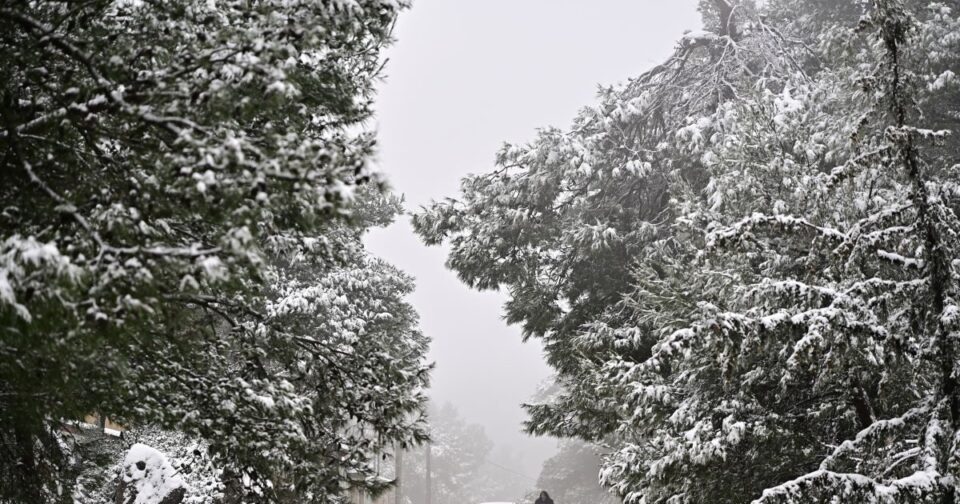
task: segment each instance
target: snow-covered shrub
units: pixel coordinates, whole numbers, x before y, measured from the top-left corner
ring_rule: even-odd
[[[140,495],[169,494],[156,489],[168,489],[184,488],[182,504],[218,504],[224,496],[224,485],[222,481],[222,470],[208,457],[206,444],[183,433],[147,428],[127,430],[120,437],[87,433],[82,445],[75,445],[71,452],[79,473],[73,495],[74,504],[97,504],[114,499],[118,492],[141,499]],[[137,466],[141,460],[144,467]]]
[[[122,478],[128,490],[132,487],[128,501],[132,504],[179,504],[182,500],[188,489],[185,483],[164,454],[152,447],[141,443],[136,443],[128,449],[122,464]]]

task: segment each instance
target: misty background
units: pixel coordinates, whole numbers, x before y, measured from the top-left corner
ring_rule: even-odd
[[[396,192],[404,195],[408,211],[457,193],[462,176],[492,170],[494,155],[503,142],[522,143],[533,137],[537,128],[548,126],[566,127],[579,109],[593,103],[598,85],[612,85],[637,75],[667,57],[684,31],[701,27],[695,0],[415,0],[413,8],[401,14],[395,33],[398,42],[386,51],[387,63],[377,102],[377,128],[381,144],[379,162]],[[529,399],[549,373],[538,341],[522,343],[518,327],[508,327],[501,317],[504,294],[471,291],[443,266],[448,252],[442,247],[425,247],[413,233],[407,217],[386,229],[374,230],[366,239],[370,250],[416,278],[416,291],[409,300],[420,314],[422,331],[433,339],[430,357],[436,364],[430,394],[435,404],[451,403],[467,422],[481,425],[495,445],[489,462],[507,477],[524,479],[532,486],[545,459],[556,451],[556,440],[531,438],[520,431],[525,414],[520,404]]]

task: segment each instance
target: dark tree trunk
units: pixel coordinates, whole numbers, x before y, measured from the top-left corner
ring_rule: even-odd
[[[48,504],[43,500],[42,482],[36,456],[36,436],[20,426],[14,426],[14,432],[17,456],[17,478],[20,489],[20,497],[25,504]]]
[[[127,486],[122,473],[117,475],[117,481],[113,500],[113,504],[124,504],[124,496],[126,492],[126,488]]]

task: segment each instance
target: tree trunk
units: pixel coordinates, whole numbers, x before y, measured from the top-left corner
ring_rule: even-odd
[[[403,486],[402,483],[403,455],[403,450],[399,442],[395,447],[395,504],[402,504],[402,490]]]
[[[431,456],[432,446],[430,442],[426,442],[426,460],[425,483],[425,504],[431,504],[432,496],[432,479]]]
[[[113,504],[124,504],[124,498],[126,491],[126,482],[123,477],[122,470],[120,474],[118,474],[117,479],[116,488],[114,494]]]
[[[948,439],[954,437],[960,428],[960,389],[956,373],[955,361],[957,352],[955,344],[943,322],[943,313],[946,305],[947,291],[951,281],[950,260],[943,248],[943,237],[941,227],[934,214],[927,185],[928,177],[924,171],[914,132],[909,126],[910,98],[906,94],[902,56],[902,47],[906,42],[910,23],[908,14],[901,3],[889,0],[874,0],[881,33],[889,61],[891,75],[888,89],[890,102],[890,112],[893,116],[896,128],[892,138],[899,150],[899,158],[913,186],[913,203],[916,209],[918,226],[924,246],[924,272],[929,282],[929,308],[923,330],[927,332],[935,344],[940,372],[940,400],[947,400],[949,412],[950,427]],[[953,504],[955,500],[956,483],[954,479],[957,470],[951,447],[942,462],[940,483],[944,488],[945,492],[940,501],[944,504]]]
[[[17,482],[20,488],[20,498],[24,499],[24,504],[48,504],[43,500],[42,482],[36,458],[36,437],[21,426],[14,426],[14,432],[17,456]]]

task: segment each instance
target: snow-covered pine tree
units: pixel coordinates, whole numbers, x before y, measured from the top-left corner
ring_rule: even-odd
[[[623,390],[604,379],[602,368],[612,355],[644,360],[655,340],[641,333],[622,334],[603,340],[582,338],[583,326],[601,322],[614,332],[633,321],[617,304],[632,288],[631,273],[635,261],[672,234],[673,210],[670,199],[699,190],[706,185],[705,160],[697,149],[720,133],[727,103],[752,90],[758,81],[767,87],[780,87],[797,66],[796,53],[804,51],[799,41],[787,40],[774,28],[730,8],[724,21],[716,17],[721,10],[704,6],[709,26],[724,25],[733,35],[707,31],[689,32],[679,41],[674,56],[623,86],[602,90],[599,105],[578,115],[569,131],[545,129],[527,146],[505,146],[499,153],[495,172],[465,179],[462,199],[437,203],[414,218],[415,227],[428,244],[449,240],[452,248],[448,263],[468,285],[482,289],[506,287],[511,295],[506,307],[507,321],[523,325],[525,337],[541,336],[564,391],[552,404],[532,405],[530,431],[598,440],[616,431],[627,412],[621,408]]]
[[[377,458],[383,458],[396,444],[407,445],[421,444],[427,437],[424,412],[429,366],[425,361],[429,341],[417,328],[418,316],[404,298],[413,291],[413,279],[362,248],[362,236],[370,226],[387,225],[401,209],[399,199],[363,189],[352,206],[351,222],[321,234],[329,259],[317,261],[316,255],[300,251],[284,257],[282,266],[277,267],[277,290],[266,304],[266,319],[253,325],[252,332],[269,336],[258,345],[266,372],[275,379],[283,377],[293,386],[292,392],[309,406],[310,415],[296,418],[288,427],[295,432],[307,432],[306,442],[299,441],[277,452],[283,473],[269,479],[279,489],[282,480],[290,489],[278,491],[290,502],[300,502],[303,488],[325,489],[328,498],[338,496],[343,481],[374,495],[393,483],[381,473]],[[241,439],[231,450],[256,450]]]
[[[616,344],[588,349],[578,343],[581,327],[602,319],[615,328],[626,321],[617,304],[631,288],[630,269],[642,250],[670,233],[672,195],[704,186],[703,159],[688,145],[702,143],[716,134],[722,106],[753,86],[756,79],[775,83],[795,65],[782,48],[795,46],[765,25],[747,26],[735,11],[723,22],[736,36],[701,31],[685,34],[672,57],[620,88],[602,89],[599,106],[581,112],[568,132],[546,128],[527,146],[506,145],[497,155],[497,171],[463,180],[462,199],[437,203],[414,217],[414,225],[428,245],[448,240],[452,246],[448,264],[466,284],[479,289],[507,288],[511,296],[505,308],[508,322],[521,324],[525,337],[543,337],[549,363],[557,369],[565,391],[555,405],[533,405],[530,430],[595,440],[615,431],[620,419],[618,392],[597,381],[596,373]],[[645,342],[647,349],[636,349],[636,358],[644,358],[652,341]]]
[[[859,28],[869,34],[876,62],[862,79],[876,117],[874,128],[864,131],[865,140],[877,146],[878,157],[841,166],[830,174],[833,179],[856,178],[865,171],[897,188],[866,204],[872,212],[846,230],[836,251],[859,267],[845,271],[849,287],[840,293],[848,299],[831,298],[830,306],[856,305],[865,315],[859,319],[875,325],[876,335],[865,342],[846,337],[864,347],[875,346],[884,358],[867,369],[847,369],[848,375],[880,384],[877,390],[863,394],[867,408],[858,413],[858,433],[835,446],[815,471],[765,491],[759,502],[820,502],[829,497],[838,501],[877,502],[956,502],[960,395],[957,386],[958,285],[960,246],[956,166],[942,164],[957,153],[932,148],[954,132],[926,128],[923,104],[931,105],[927,92],[940,90],[927,84],[942,77],[934,63],[943,44],[956,44],[957,15],[945,4],[919,5],[901,0],[875,0]],[[832,346],[829,340],[817,343],[813,355]],[[930,33],[952,33],[946,40],[930,38]],[[896,376],[897,367],[905,367],[912,372]],[[910,391],[905,397],[897,388]],[[890,396],[898,398],[893,408]]]
[[[917,329],[924,317],[924,279],[915,257],[924,242],[916,233],[912,183],[889,136],[887,92],[879,93],[887,51],[869,39],[853,45],[850,64],[834,58],[811,78],[798,78],[779,93],[750,97],[737,104],[725,135],[708,154],[716,161],[704,196],[677,224],[696,237],[706,228],[705,239],[689,248],[686,261],[667,256],[643,260],[638,276],[638,292],[627,304],[660,334],[652,360],[611,364],[611,380],[633,382],[634,427],[621,431],[633,444],[613,458],[604,478],[634,498],[677,499],[682,502],[744,502],[806,467],[811,475],[764,494],[768,500],[823,502],[835,497],[841,502],[913,502],[934,492],[937,483],[922,477],[915,440],[923,438],[923,403],[936,380],[922,357],[931,334]],[[955,23],[938,10],[925,12],[934,26]],[[691,299],[687,313],[670,310],[674,299]],[[847,453],[860,442],[871,455]],[[835,456],[823,447],[839,446]]]
[[[377,0],[301,2],[95,1],[89,2],[8,2],[0,6],[0,175],[0,441],[11,453],[0,460],[0,500],[31,503],[70,502],[74,468],[60,425],[95,411],[134,425],[175,429],[204,440],[227,477],[228,498],[255,501],[331,502],[339,498],[345,482],[382,487],[372,468],[379,447],[423,438],[418,417],[426,378],[425,339],[415,330],[416,317],[401,298],[410,288],[409,278],[363,252],[359,235],[397,212],[396,203],[370,193],[358,194],[357,186],[381,180],[366,166],[375,141],[357,126],[371,114],[372,84],[380,69],[379,53],[404,2]]]
[[[642,260],[637,291],[629,302],[637,317],[659,332],[652,360],[611,364],[611,379],[633,384],[634,427],[621,431],[633,444],[613,458],[605,479],[636,498],[740,502],[760,496],[763,490],[809,470],[810,477],[766,494],[771,500],[802,488],[807,502],[914,501],[932,491],[925,478],[908,479],[918,467],[915,440],[922,437],[923,404],[936,379],[924,357],[932,335],[923,327],[925,305],[923,238],[917,233],[914,185],[889,134],[889,82],[888,49],[877,38],[847,30],[845,47],[836,55],[822,54],[822,68],[812,75],[799,75],[778,93],[766,91],[737,102],[723,139],[704,151],[715,161],[703,200],[692,199],[678,220],[677,232],[694,237],[680,262],[668,255]],[[860,453],[840,463],[858,433],[870,456]],[[690,299],[686,312],[671,309],[674,299]],[[940,11],[916,10],[936,25]],[[871,7],[868,20],[881,15]],[[914,45],[909,53],[924,53]],[[944,230],[956,226],[944,220]]]
[[[601,98],[602,105],[581,115],[569,132],[549,131],[525,148],[504,149],[497,172],[465,180],[463,200],[436,204],[415,221],[427,243],[451,240],[450,264],[468,284],[482,288],[509,287],[508,317],[542,338],[567,393],[531,409],[530,431],[612,441],[620,448],[606,461],[602,479],[630,502],[743,502],[758,498],[802,502],[907,502],[951,492],[949,448],[950,344],[956,269],[956,149],[940,130],[956,121],[956,111],[943,96],[957,96],[952,69],[957,41],[957,12],[944,3],[773,1],[756,6],[710,2],[705,12],[733,18],[706,22],[714,31],[686,35],[673,59]],[[630,172],[632,156],[644,156],[652,162],[641,178]],[[631,117],[620,112],[638,104],[654,104]],[[938,123],[920,126],[935,111]]]

